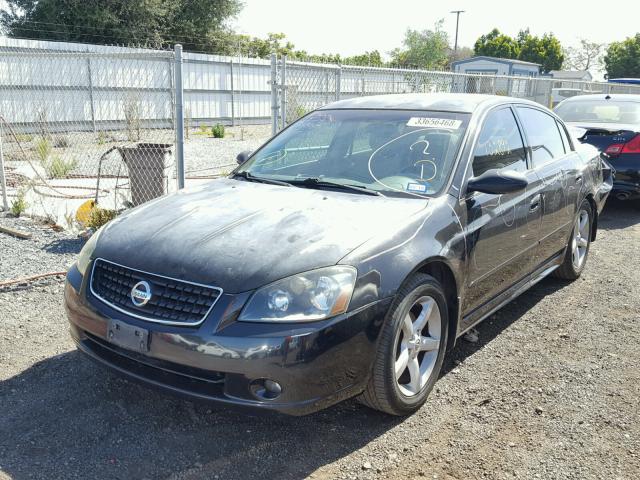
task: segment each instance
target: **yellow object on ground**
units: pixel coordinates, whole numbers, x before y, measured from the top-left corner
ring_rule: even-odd
[[[92,210],[95,208],[95,200],[87,200],[77,209],[76,214],[76,219],[81,225],[85,226],[90,219]]]

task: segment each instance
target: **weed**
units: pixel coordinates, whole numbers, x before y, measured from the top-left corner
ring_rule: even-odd
[[[96,230],[116,217],[118,211],[110,209],[106,209],[96,206],[92,209],[86,226]]]
[[[98,132],[97,141],[98,145],[102,146],[103,145],[106,143],[107,139],[107,135],[104,131],[100,131]]]
[[[33,139],[33,135],[29,134],[16,134],[15,139],[17,142],[22,144],[31,142]]]
[[[224,138],[225,134],[225,129],[224,125],[220,124],[215,124],[211,129],[212,136],[215,138]]]
[[[77,167],[77,161],[74,159],[66,159],[58,155],[54,155],[50,160],[46,160],[42,162],[42,164],[49,178],[63,178],[67,177],[72,170]]]
[[[10,209],[11,213],[16,217],[19,217],[29,207],[25,199],[26,193],[22,188],[17,191],[16,199],[12,201]]]
[[[52,148],[50,143],[48,139],[43,136],[38,141],[35,148],[37,156],[41,163],[45,163],[52,152]]]

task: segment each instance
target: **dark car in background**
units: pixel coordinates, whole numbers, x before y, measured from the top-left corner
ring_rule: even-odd
[[[424,403],[439,375],[444,356],[462,334],[549,274],[574,281],[585,268],[591,241],[595,239],[599,215],[611,188],[611,174],[594,147],[574,144],[561,120],[546,108],[525,100],[498,96],[447,94],[413,94],[358,98],[337,102],[303,116],[251,155],[241,155],[242,164],[226,178],[146,203],[115,219],[93,235],[68,273],[64,297],[73,339],[84,354],[132,379],[195,399],[303,415],[356,395],[372,407],[394,415],[411,414]]]
[[[564,120],[566,124],[580,129],[579,138],[581,142],[587,143],[596,147],[607,155],[608,159],[615,171],[612,195],[621,200],[634,200],[640,199],[640,95],[626,94],[598,94],[573,97],[562,102],[556,107],[555,112]]]

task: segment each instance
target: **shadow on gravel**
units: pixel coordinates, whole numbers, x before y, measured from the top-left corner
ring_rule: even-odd
[[[352,401],[306,417],[288,417],[276,415],[253,416],[246,413],[212,408],[164,395],[113,376],[77,353],[73,351],[44,360],[14,377],[0,383],[0,433],[0,479],[3,472],[15,480],[30,478],[212,478],[253,478],[258,477],[303,478],[319,468],[361,448],[403,421],[370,410]]]
[[[253,416],[247,413],[219,409],[172,398],[113,376],[73,351],[44,360],[19,374],[0,383],[0,470],[15,480],[30,478],[217,478],[221,479],[266,477],[287,478],[303,478],[319,468],[358,450],[403,421],[368,409],[352,400],[307,417],[289,417],[274,415]],[[479,341],[474,344],[461,340],[448,357],[442,375],[446,375],[461,362],[483,348],[508,327],[519,320],[544,297],[569,285],[556,279],[545,279],[478,326]],[[612,201],[601,216],[602,229],[619,229],[640,222],[640,212],[635,205]],[[54,243],[49,246],[54,252],[68,248]],[[72,243],[79,250],[82,242]]]
[[[321,467],[358,450],[403,421],[368,409],[351,400],[308,417],[288,417],[277,415],[254,416],[248,413],[215,408],[171,397],[121,379],[96,366],[75,350],[42,361],[14,377],[0,383],[0,433],[0,470],[16,480],[31,478],[217,478],[221,479],[266,477],[303,478]],[[463,341],[450,353],[442,375],[446,375],[462,361],[481,349],[522,316],[545,296],[567,286],[564,282],[548,279],[541,282],[479,326],[480,341],[474,344]]]
[[[503,331],[519,320],[532,308],[546,296],[561,290],[570,285],[567,281],[547,277],[498,311],[475,327],[479,334],[478,342],[472,343],[459,339],[454,349],[448,353],[441,375],[442,376],[447,374],[467,358],[483,348],[494,339]]]
[[[64,239],[59,239],[51,242],[44,246],[44,250],[48,253],[55,254],[62,254],[79,253],[81,249],[85,242],[82,238],[66,238]]]
[[[620,201],[614,198],[608,199],[604,209],[600,216],[598,228],[605,230],[614,230],[623,229],[636,224],[640,224],[640,201]]]

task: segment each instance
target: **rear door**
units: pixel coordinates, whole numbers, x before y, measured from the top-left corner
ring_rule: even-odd
[[[540,241],[536,256],[536,263],[540,264],[554,256],[565,248],[572,228],[578,195],[582,182],[578,167],[579,158],[573,151],[564,127],[551,115],[544,111],[530,106],[518,106],[516,110],[523,128],[534,171],[543,185],[540,192],[543,213],[540,228]]]

